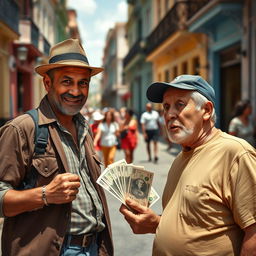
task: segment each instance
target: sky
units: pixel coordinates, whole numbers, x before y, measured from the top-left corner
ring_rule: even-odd
[[[123,22],[127,20],[127,5],[126,0],[68,0],[67,3],[68,7],[76,10],[77,14],[77,19],[80,33],[82,40],[83,46],[91,66],[102,66],[102,59],[106,36],[109,29],[114,27],[115,22]]]

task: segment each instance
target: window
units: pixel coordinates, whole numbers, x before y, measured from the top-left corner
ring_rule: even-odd
[[[178,75],[178,71],[177,66],[174,66],[173,69],[173,78],[177,77]]]
[[[170,80],[170,74],[169,70],[165,70],[165,82],[169,82]]]
[[[157,22],[159,23],[161,19],[161,0],[158,0],[157,3]]]
[[[158,81],[162,81],[162,78],[161,73],[158,73]]]
[[[165,0],[165,12],[167,13],[169,9],[169,0]]]
[[[199,57],[195,57],[194,59],[193,57],[193,71],[192,71],[194,75],[199,75],[200,73],[200,61]]]
[[[187,62],[183,62],[182,65],[182,72],[183,74],[187,74],[188,72],[188,67]]]

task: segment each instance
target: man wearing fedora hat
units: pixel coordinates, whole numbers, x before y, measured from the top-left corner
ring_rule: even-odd
[[[34,70],[43,77],[43,81],[47,94],[42,100],[38,108],[38,126],[47,126],[49,136],[45,152],[37,154],[34,150],[35,125],[31,117],[27,114],[19,116],[1,128],[0,133],[0,215],[4,217],[2,240],[2,255],[34,255],[38,256],[73,255],[113,255],[113,248],[109,215],[105,196],[103,190],[95,183],[100,173],[101,163],[94,150],[89,124],[79,112],[87,100],[90,78],[104,69],[90,66],[84,50],[77,39],[68,39],[53,46],[50,53],[49,64],[39,66]],[[34,177],[35,182],[33,186],[27,181],[27,177]]]
[[[211,256],[215,255],[222,256],[248,256],[256,255],[256,213],[255,208],[256,204],[255,195],[256,173],[255,169],[256,163],[256,153],[254,148],[244,140],[225,133],[215,127],[216,116],[215,111],[215,91],[201,76],[183,75],[178,77],[169,83],[154,83],[147,89],[147,96],[149,100],[163,105],[165,122],[170,140],[181,145],[182,150],[174,161],[169,172],[162,199],[163,211],[160,217],[148,208],[139,205],[133,201],[127,199],[126,203],[129,207],[122,205],[120,210],[136,234],[155,233],[153,256],[193,256],[198,255]]]

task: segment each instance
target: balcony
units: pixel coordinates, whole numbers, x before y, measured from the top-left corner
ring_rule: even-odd
[[[146,51],[148,55],[153,51],[159,46],[170,36],[176,32],[180,30],[186,29],[186,22],[197,12],[204,6],[210,2],[210,0],[202,0],[198,1],[180,1],[176,2],[166,15],[160,22],[158,25],[148,37],[147,40],[147,47]]]
[[[142,39],[138,39],[131,48],[126,56],[123,61],[123,65],[124,67],[128,65],[128,64],[136,55],[140,54],[144,54],[145,50],[144,45],[144,41]]]
[[[16,4],[14,0],[0,0],[0,21],[1,21],[7,25],[15,32],[18,34],[19,30],[19,8],[17,4]]]
[[[36,48],[38,49],[39,45],[39,30],[38,28],[30,18],[26,18],[28,19],[21,19],[19,25],[19,30],[21,35],[19,41],[19,42],[24,43],[31,44]]]

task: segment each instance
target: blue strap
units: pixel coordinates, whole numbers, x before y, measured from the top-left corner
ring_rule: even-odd
[[[48,141],[49,134],[48,129],[48,125],[38,125],[39,118],[38,117],[38,111],[37,109],[33,109],[26,112],[28,114],[31,116],[34,122],[35,126],[35,136],[34,141],[35,147],[34,151],[36,155],[40,154],[44,154],[46,151],[46,149]]]

